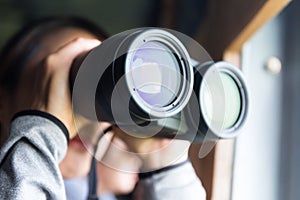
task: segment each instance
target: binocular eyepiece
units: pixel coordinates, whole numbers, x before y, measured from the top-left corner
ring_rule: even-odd
[[[221,138],[230,138],[235,137],[245,121],[248,110],[248,94],[245,81],[240,71],[230,63],[222,62],[214,63],[205,50],[197,43],[189,37],[174,31],[155,28],[145,28],[143,29],[136,29],[120,33],[109,38],[100,45],[89,52],[79,56],[73,63],[70,78],[70,83],[72,87],[72,98],[74,112],[94,121],[107,121],[116,125],[125,131],[140,137],[160,136],[165,137],[175,137],[195,142],[202,141],[204,137],[214,140]]]

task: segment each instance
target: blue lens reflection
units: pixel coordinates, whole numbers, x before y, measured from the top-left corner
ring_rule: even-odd
[[[178,95],[181,84],[181,77],[178,59],[176,57],[174,53],[165,45],[159,42],[151,41],[143,44],[139,49],[134,52],[131,63],[131,75],[135,89],[138,94],[143,101],[152,106],[161,107],[166,106],[170,104],[175,100]]]

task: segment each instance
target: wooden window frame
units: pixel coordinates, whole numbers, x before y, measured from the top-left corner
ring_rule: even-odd
[[[277,15],[292,0],[254,0],[250,1],[230,0],[225,1],[219,0],[211,0],[208,10],[208,16],[200,26],[196,39],[210,54],[216,61],[221,59],[232,63],[239,67],[240,67],[241,50],[245,42],[246,42],[250,39],[252,35],[271,19]],[[212,152],[211,152],[203,159],[199,160],[198,153],[201,144],[193,144],[190,149],[190,157],[197,173],[201,179],[207,191],[207,200],[231,200],[232,182],[233,168],[235,140],[222,140],[217,143]]]

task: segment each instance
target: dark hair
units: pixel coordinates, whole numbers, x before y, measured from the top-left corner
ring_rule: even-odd
[[[16,86],[21,72],[25,64],[37,53],[39,49],[39,45],[41,41],[52,33],[63,28],[72,27],[81,29],[91,33],[97,37],[98,39],[103,40],[107,38],[107,34],[101,29],[93,23],[85,19],[77,17],[49,17],[32,22],[26,25],[18,32],[5,44],[0,53],[0,85],[5,88],[12,89]]]

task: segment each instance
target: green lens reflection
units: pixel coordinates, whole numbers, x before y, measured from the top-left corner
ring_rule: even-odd
[[[204,104],[204,108],[202,108],[208,120],[212,122],[216,122],[221,125],[223,131],[224,130],[229,129],[234,126],[238,119],[240,114],[241,109],[241,95],[237,85],[233,78],[227,73],[222,72],[219,74],[222,84],[224,90],[225,91],[217,95],[218,91],[213,91],[215,87],[205,84],[202,92],[203,96],[202,96]],[[216,103],[225,107],[222,109],[217,109],[215,103]],[[219,110],[223,111],[225,113],[213,113]],[[220,115],[224,116],[221,120]],[[219,119],[212,119],[216,117]],[[218,99],[212,99],[216,97]]]
[[[241,99],[240,92],[236,83],[231,76],[226,73],[221,73],[221,79],[223,83],[225,98],[225,114],[223,128],[226,129],[230,128],[235,124],[238,119],[241,109]]]

